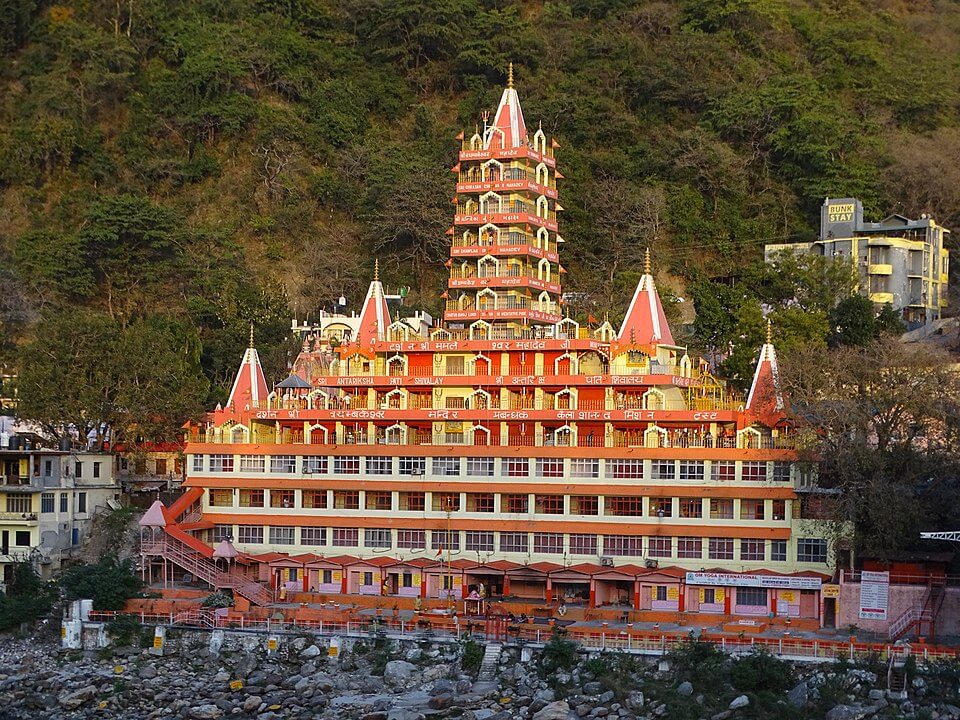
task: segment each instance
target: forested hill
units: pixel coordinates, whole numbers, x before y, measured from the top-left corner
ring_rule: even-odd
[[[282,342],[292,313],[302,318],[344,293],[356,308],[378,257],[387,286],[411,285],[409,304],[438,309],[447,229],[451,220],[457,131],[473,128],[482,110],[496,106],[510,60],[529,127],[538,122],[560,142],[563,251],[568,289],[588,294],[573,311],[620,319],[635,281],[644,246],[651,245],[663,287],[687,298],[703,277],[734,277],[760,256],[763,242],[812,236],[823,196],[858,196],[873,220],[888,212],[930,213],[949,226],[960,218],[960,138],[958,109],[960,6],[947,0],[579,0],[551,2],[455,0],[94,0],[60,4],[8,0],[0,3],[0,334],[7,363],[27,338],[45,337],[74,352],[63,364],[85,362],[70,328],[105,334],[125,362],[132,348],[177,347],[177,372],[193,373],[201,366],[212,387],[207,402],[222,397],[253,320],[272,373],[282,372],[290,348]],[[741,313],[751,326],[743,344],[758,343],[762,325],[752,306]],[[203,377],[189,391],[205,396]]]

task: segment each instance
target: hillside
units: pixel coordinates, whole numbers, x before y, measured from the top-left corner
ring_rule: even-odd
[[[291,317],[315,313],[343,293],[356,308],[378,257],[388,286],[410,285],[408,303],[436,311],[443,286],[444,233],[452,218],[454,136],[495,104],[511,59],[528,124],[542,123],[558,140],[568,289],[587,296],[573,311],[620,318],[637,275],[643,248],[650,244],[667,290],[682,296],[705,277],[735,277],[761,256],[763,242],[812,237],[823,196],[858,196],[873,219],[886,212],[931,213],[948,227],[960,221],[960,6],[947,0],[705,0],[526,2],[466,0],[129,0],[62,3],[0,2],[0,353],[15,368],[16,346],[59,329],[76,314],[124,328],[148,318],[171,337],[189,336],[182,349],[211,384],[194,383],[192,406],[221,399],[253,321],[271,372],[281,372],[292,350],[283,339]],[[763,323],[752,322],[743,344],[757,343]]]

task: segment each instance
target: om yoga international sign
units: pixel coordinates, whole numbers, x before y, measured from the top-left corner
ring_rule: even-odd
[[[779,576],[723,573],[697,572],[686,572],[686,584],[691,585],[723,586],[728,587],[750,587],[813,590],[820,590],[822,583],[821,578],[800,576]]]

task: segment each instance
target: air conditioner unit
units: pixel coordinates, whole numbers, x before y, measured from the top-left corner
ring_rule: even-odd
[[[659,564],[657,559],[645,559],[645,567],[652,569],[658,568]]]
[[[600,565],[604,567],[614,567],[614,561],[612,557],[606,556],[602,556],[600,559]]]
[[[412,469],[410,474],[413,476],[423,476],[424,474],[424,470],[419,468],[415,468],[417,469]]]

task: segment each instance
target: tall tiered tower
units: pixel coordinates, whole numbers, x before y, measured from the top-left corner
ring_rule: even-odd
[[[455,171],[459,173],[452,244],[445,319],[454,330],[460,323],[470,339],[511,339],[536,336],[540,326],[553,325],[560,320],[560,268],[557,247],[561,240],[556,219],[558,209],[556,179],[563,177],[555,170],[554,147],[540,128],[529,138],[513,77],[511,64],[507,84],[492,122],[484,114],[484,128],[467,140],[460,134],[462,145]]]

